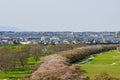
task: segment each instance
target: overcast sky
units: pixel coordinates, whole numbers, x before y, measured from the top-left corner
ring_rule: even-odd
[[[23,30],[32,31],[120,31],[120,0],[0,0],[0,25],[5,26],[12,26],[23,29]]]

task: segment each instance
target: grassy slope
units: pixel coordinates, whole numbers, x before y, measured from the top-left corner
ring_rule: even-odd
[[[88,64],[86,61],[86,63],[81,65],[82,70],[85,70],[86,71],[86,75],[88,75],[92,80],[93,76],[94,76],[99,73],[104,72],[108,73],[110,75],[115,77],[119,77],[120,79],[120,70],[119,72],[120,68],[120,52],[116,50],[111,50],[113,51],[106,52],[100,53],[102,54],[98,54],[95,56],[96,57],[92,59],[94,60],[90,60],[94,63],[92,64]]]

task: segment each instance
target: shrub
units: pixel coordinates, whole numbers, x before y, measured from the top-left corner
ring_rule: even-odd
[[[120,47],[117,47],[117,50],[120,51]]]
[[[113,77],[112,77],[106,73],[102,72],[104,73],[102,73],[95,75],[95,76],[94,80],[120,80],[120,79]]]
[[[116,49],[117,46],[120,46],[118,45],[93,45],[95,46],[90,46],[78,48],[72,50],[64,51],[57,53],[60,54],[62,56],[67,58],[70,59],[70,62],[74,62],[83,58],[88,55],[94,54],[105,51]]]

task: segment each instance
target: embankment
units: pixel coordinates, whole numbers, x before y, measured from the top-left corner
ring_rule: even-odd
[[[38,68],[35,72],[31,74],[30,80],[89,80],[89,78],[85,76],[82,76],[82,72],[78,70],[79,65],[78,67],[78,65],[73,65],[75,64],[71,65],[71,63],[72,63],[83,58],[88,55],[93,54],[99,53],[100,52],[107,51],[115,49],[119,46],[120,46],[120,45],[93,45],[95,46],[90,46],[78,48],[71,50],[59,52],[59,53],[47,56],[42,59],[41,60],[39,64]]]

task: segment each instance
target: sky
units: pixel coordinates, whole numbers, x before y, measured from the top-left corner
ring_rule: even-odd
[[[5,26],[10,26],[14,27],[19,28],[26,31],[72,31],[76,32],[87,31],[120,31],[120,0],[0,0],[0,25]]]

